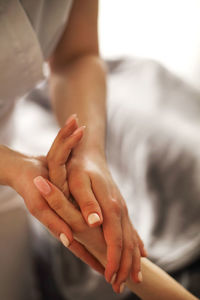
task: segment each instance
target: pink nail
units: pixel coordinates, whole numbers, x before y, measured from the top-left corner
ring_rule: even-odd
[[[47,182],[42,176],[39,176],[35,178],[34,179],[33,181],[36,187],[39,191],[45,195],[47,195],[51,192],[51,188],[49,184]]]
[[[72,121],[73,120],[75,119],[78,124],[78,121],[77,114],[74,114],[70,116],[65,123],[65,125],[69,125]]]

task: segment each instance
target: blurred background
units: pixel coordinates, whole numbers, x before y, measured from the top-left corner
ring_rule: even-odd
[[[200,89],[200,0],[132,0],[100,0],[100,10],[99,27],[101,51],[103,56],[112,58],[125,55],[138,56],[155,59],[182,78],[194,86]]]

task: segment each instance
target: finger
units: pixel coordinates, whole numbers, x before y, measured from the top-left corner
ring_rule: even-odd
[[[107,281],[113,283],[114,280],[119,269],[122,251],[123,245],[122,234],[121,219],[118,213],[114,212],[113,209],[109,211],[109,215],[105,214],[103,228],[104,236],[107,246],[107,262],[105,272],[105,277]]]
[[[85,126],[80,126],[82,127],[77,128],[72,134],[64,138],[55,144],[51,150],[49,151],[47,159],[49,165],[53,164],[53,167],[55,163],[58,164],[62,165],[66,163],[70,153],[72,149],[76,146],[83,136],[83,131],[84,133]]]
[[[66,180],[67,172],[65,164],[68,158],[71,151],[80,141],[83,135],[83,132],[85,127],[83,126],[77,129],[77,123],[75,119],[71,119],[73,120],[67,125],[61,129],[48,153],[47,158],[48,165],[49,171],[49,178],[58,188],[62,190],[64,194],[68,197],[69,195],[68,185]]]
[[[76,115],[73,115],[69,123],[67,122],[65,126],[60,129],[51,147],[49,152],[55,152],[55,150],[63,143],[63,139],[64,140],[72,134],[78,127],[77,119]]]
[[[83,216],[87,224],[92,227],[98,226],[103,222],[103,218],[100,206],[95,197],[92,190],[89,176],[85,173],[80,174],[72,173],[71,172],[71,176],[69,178],[69,188],[71,193],[76,200],[81,210]]]
[[[85,127],[83,126],[74,131],[72,135],[68,137],[64,140],[57,146],[59,148],[52,148],[49,153],[47,159],[49,171],[49,175],[50,179],[57,187],[61,189],[66,196],[70,195],[69,194],[67,180],[66,182],[67,174],[66,163],[68,158],[71,151],[80,141],[83,135],[83,134]]]
[[[118,293],[122,293],[124,285],[124,284],[128,278],[132,269],[133,259],[133,250],[135,246],[133,236],[133,231],[135,234],[135,232],[125,216],[124,214],[122,217],[122,222],[123,242],[123,250],[119,269],[117,273],[117,277],[115,283],[114,281],[113,289]]]
[[[65,221],[67,222],[74,232],[78,232],[84,229],[84,228],[88,228],[81,215],[80,211],[76,209],[72,203],[65,197],[63,193],[50,182],[46,179],[45,179],[41,176],[39,176],[34,179],[34,183],[37,188],[40,192],[49,205],[56,213],[59,216]]]
[[[30,208],[29,206],[29,209],[30,213],[36,218],[50,231],[53,236],[60,240],[60,236],[62,235],[64,237],[65,241],[65,246],[68,246],[73,240],[73,235],[71,230],[69,226],[51,209],[46,202],[41,196],[42,195],[38,195],[38,196],[34,202],[34,206]]]
[[[132,279],[135,283],[140,283],[142,281],[141,264],[141,258],[139,248],[136,246],[133,251],[133,260],[132,269],[130,275]]]
[[[140,251],[140,255],[143,257],[147,257],[148,255],[147,250],[145,249],[143,241],[140,239],[140,237],[137,232],[136,232],[138,240],[139,249]]]
[[[63,193],[47,180],[40,176],[39,176],[34,179],[34,182],[37,188],[41,193],[47,202],[54,207],[56,203],[57,211],[58,212],[64,208],[63,204],[67,207],[67,210],[64,210],[63,214],[67,222],[72,224],[72,228],[78,224],[79,227],[82,231],[84,228],[88,228],[82,217],[80,212],[64,197]],[[97,271],[103,274],[104,270],[101,264],[87,251],[85,247],[78,242],[73,239],[73,243],[69,243],[66,236],[63,231],[59,236],[59,237],[63,244],[67,247],[75,254],[83,260]],[[60,202],[53,202],[58,199],[62,199]],[[45,212],[45,218],[47,216]]]
[[[121,260],[120,264],[120,268],[117,274],[117,277],[114,283],[113,284],[113,290],[117,293],[122,293],[123,291],[124,285],[126,281],[130,274],[131,266],[132,268],[132,256],[131,245],[129,248],[126,246],[125,245]]]
[[[105,272],[105,277],[107,281],[112,283],[116,277],[118,269],[119,269],[122,251],[123,243],[121,217],[121,209],[120,205],[118,201],[112,197],[108,197],[109,191],[106,183],[99,177],[95,177],[97,178],[93,178],[92,184],[92,188],[96,197],[102,208],[104,213],[103,232],[107,247],[107,262]]]
[[[78,257],[90,266],[95,270],[103,275],[104,273],[104,269],[103,267],[95,257],[89,253],[87,249],[82,245],[75,240],[72,240],[74,241],[70,244],[69,249]]]

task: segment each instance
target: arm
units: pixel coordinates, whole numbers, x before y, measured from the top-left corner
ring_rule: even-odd
[[[127,209],[124,200],[112,178],[108,168],[105,156],[105,135],[106,113],[105,103],[106,93],[106,75],[104,63],[99,56],[97,29],[98,1],[94,0],[75,0],[67,27],[54,53],[49,59],[49,63],[51,72],[50,79],[50,94],[52,101],[53,107],[59,123],[62,126],[69,115],[73,113],[78,113],[80,125],[86,125],[86,129],[84,137],[78,146],[72,153],[70,163],[67,164],[67,168],[69,187],[70,192],[77,202],[88,225],[93,226],[100,225],[103,221],[103,230],[107,245],[107,263],[105,275],[106,279],[110,282],[114,280],[118,272],[119,281],[125,279],[131,270],[133,279],[137,282],[141,281],[140,264],[140,255],[145,255],[143,244],[133,227],[129,219]],[[51,181],[61,188],[57,182],[55,177],[50,176]],[[51,174],[55,174],[51,169],[51,162],[48,160],[49,169]]]
[[[102,229],[98,227],[89,228],[83,218],[81,213],[65,196],[62,192],[47,180],[46,184],[50,186],[51,191],[48,193],[40,189],[41,194],[46,200],[51,207],[55,210],[57,214],[69,224],[73,231],[75,240],[79,241],[83,246],[99,260],[104,267],[107,263],[106,252],[106,243],[103,234]],[[122,292],[125,284],[135,293],[144,300],[193,300],[197,299],[187,291],[166,273],[148,260],[142,257],[141,263],[141,267],[143,275],[143,281],[139,284],[135,284],[132,280],[131,276],[126,280],[118,285],[119,281],[117,280],[114,284],[114,290],[117,292]],[[72,148],[76,147],[74,134],[78,135],[83,134],[84,129],[81,127],[74,133],[73,130],[67,134],[65,128],[65,135],[62,128],[60,132],[61,134],[57,136],[50,150],[49,154],[54,162],[54,169],[59,171],[55,173],[61,175],[59,179],[62,182],[62,179],[66,178],[66,174],[62,174],[65,169],[63,163],[70,159],[69,154]],[[69,247],[71,251],[72,243]],[[63,180],[64,183],[67,184],[65,180]],[[71,122],[76,121],[72,119]],[[66,186],[66,191],[68,190]]]
[[[79,210],[74,207],[72,203],[68,200],[60,190],[46,179],[45,182],[49,189],[47,193],[45,189],[39,188],[41,195],[44,197],[51,207],[55,207],[57,214],[61,216],[70,226],[73,230],[75,239],[82,243],[86,249],[92,253],[99,261],[104,266],[106,266],[106,245],[101,228],[98,227],[94,228],[89,228],[86,224]],[[146,300],[197,300],[197,298],[191,294],[173,279],[166,273],[147,259],[142,257],[141,265],[143,276],[143,282],[139,284],[135,284],[130,278],[125,282],[121,283],[120,288],[116,291],[121,293],[123,292],[125,284],[129,287],[132,292],[138,295],[141,299]],[[71,249],[72,245],[69,245],[69,249]]]

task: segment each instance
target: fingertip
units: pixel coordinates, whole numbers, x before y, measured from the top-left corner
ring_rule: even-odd
[[[78,119],[77,114],[73,114],[66,120],[65,125],[65,126],[69,126],[67,125],[71,124],[71,122],[75,120],[78,125]]]
[[[67,248],[72,244],[73,240],[73,235],[70,229],[68,227],[66,231],[65,229],[65,232],[61,232],[59,236],[59,238],[63,245]]]
[[[80,136],[81,138],[86,127],[84,124],[84,126],[78,127],[72,134],[72,136],[78,136],[80,133]]]
[[[60,239],[60,240],[65,247],[66,247],[67,249],[70,244],[70,242],[66,235],[63,233],[61,233],[59,237]]]

